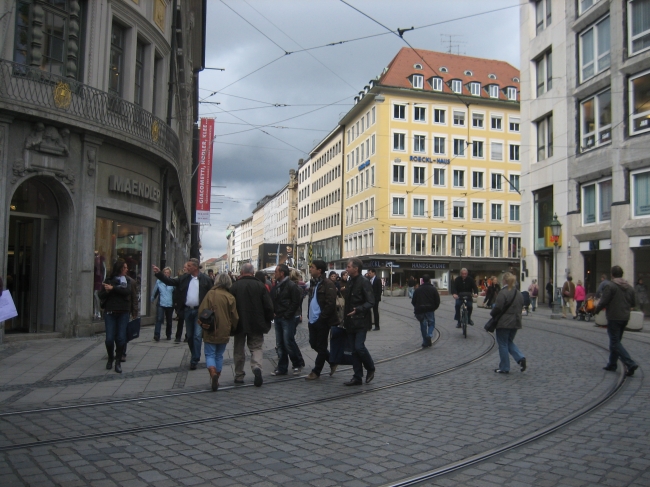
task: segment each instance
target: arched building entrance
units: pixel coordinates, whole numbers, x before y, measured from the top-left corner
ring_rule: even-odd
[[[14,193],[10,206],[7,246],[7,287],[12,293],[19,316],[5,323],[5,333],[19,333],[52,332],[57,331],[57,274],[59,270],[59,251],[61,206],[51,187],[59,184],[55,179],[34,177],[22,183]]]

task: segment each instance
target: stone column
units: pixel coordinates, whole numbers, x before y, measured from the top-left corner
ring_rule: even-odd
[[[93,301],[94,267],[95,224],[96,210],[95,200],[96,196],[96,179],[99,150],[103,140],[93,135],[85,134],[82,136],[81,169],[79,181],[79,210],[77,216],[78,220],[76,227],[78,229],[77,240],[78,258],[77,262],[78,290],[76,301],[75,323],[73,335],[77,337],[92,336],[95,332],[93,324]]]

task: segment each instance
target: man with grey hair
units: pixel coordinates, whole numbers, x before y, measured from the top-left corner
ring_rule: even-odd
[[[242,265],[239,279],[232,284],[230,291],[236,299],[236,305],[239,316],[239,323],[237,331],[234,337],[234,348],[235,384],[243,384],[245,375],[244,369],[245,361],[245,346],[247,342],[251,355],[251,369],[254,376],[254,386],[259,387],[263,384],[262,371],[264,334],[270,331],[273,318],[273,305],[268,291],[263,283],[254,277],[255,270],[252,264],[247,263]]]
[[[156,266],[152,266],[155,275],[158,280],[167,285],[177,287],[180,295],[180,301],[185,304],[184,315],[188,344],[191,354],[190,370],[196,370],[201,355],[202,341],[202,329],[198,322],[198,309],[206,294],[212,287],[214,283],[206,274],[200,272],[200,265],[198,260],[193,258],[187,261],[185,265],[185,269],[186,273],[174,278],[168,277]]]

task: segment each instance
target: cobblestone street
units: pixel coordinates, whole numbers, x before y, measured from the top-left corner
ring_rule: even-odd
[[[264,386],[254,388],[247,361],[246,385],[234,387],[230,341],[218,393],[207,392],[208,375],[202,362],[197,371],[190,371],[187,344],[153,340],[153,328],[145,328],[139,339],[130,343],[123,374],[106,371],[103,338],[38,340],[12,343],[0,347],[0,486],[175,486],[179,485],[254,486],[346,486],[397,485],[408,478],[437,471],[418,485],[463,486],[533,486],[650,485],[650,389],[645,382],[650,335],[647,331],[626,333],[622,342],[641,367],[621,384],[623,374],[602,371],[608,357],[606,331],[589,323],[567,320],[552,321],[547,306],[524,318],[524,328],[515,339],[528,360],[528,370],[522,374],[514,362],[509,375],[494,374],[499,358],[493,337],[481,329],[488,316],[487,309],[474,308],[475,325],[464,339],[453,323],[453,301],[447,296],[436,314],[438,331],[433,348],[422,349],[419,327],[407,298],[386,297],[381,303],[381,331],[368,333],[367,346],[378,365],[374,382],[354,389],[342,386],[350,377],[349,367],[342,367],[330,378],[327,365],[319,381],[304,382],[316,355],[309,349],[306,325],[299,326],[297,338],[307,364],[300,377],[276,378],[270,375],[276,360],[273,331],[265,339]],[[559,427],[541,438],[532,438],[554,425]],[[609,399],[595,409],[590,408],[611,395]],[[471,466],[462,462],[476,456]]]

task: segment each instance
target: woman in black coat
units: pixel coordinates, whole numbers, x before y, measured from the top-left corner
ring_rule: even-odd
[[[123,259],[118,259],[113,266],[111,275],[102,284],[103,289],[97,294],[103,304],[106,335],[105,343],[108,355],[107,370],[111,369],[115,359],[115,372],[122,373],[121,364],[121,358],[124,352],[127,340],[127,327],[132,306],[131,305],[133,281],[127,276],[128,266]]]

